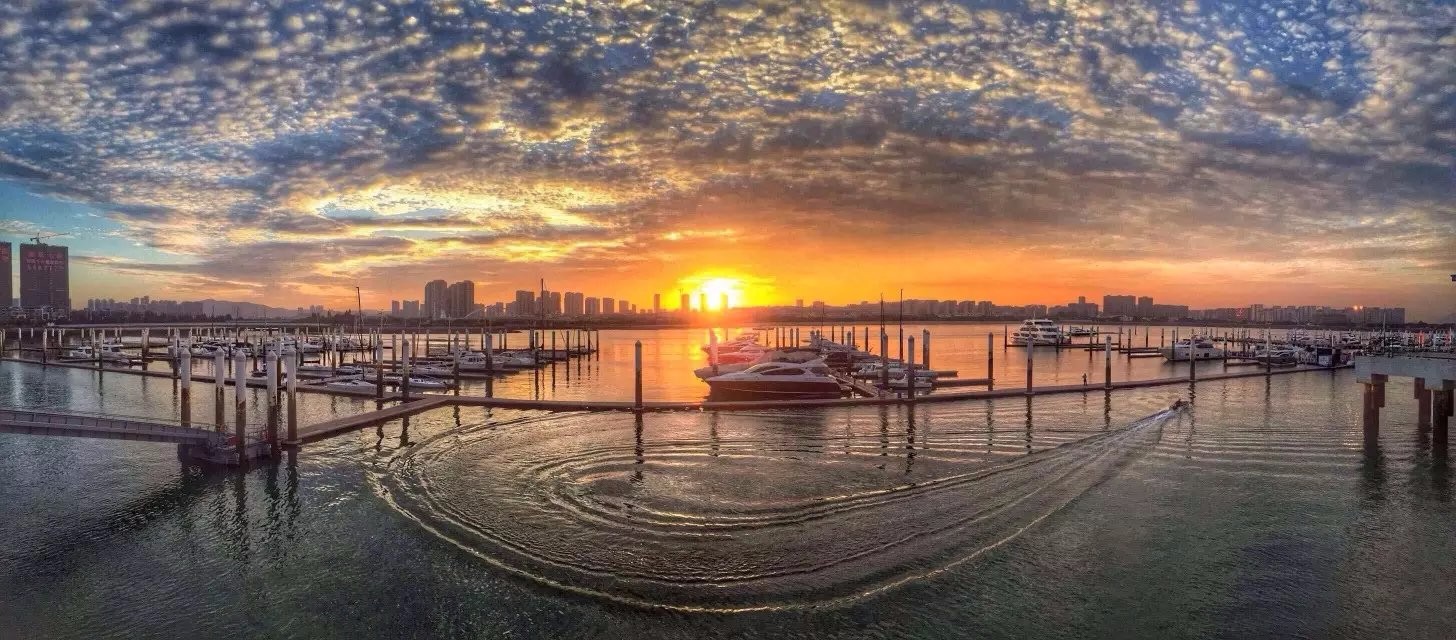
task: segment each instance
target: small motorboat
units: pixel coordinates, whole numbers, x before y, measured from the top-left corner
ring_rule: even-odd
[[[892,372],[889,376],[887,382],[888,387],[892,389],[908,389],[907,377],[904,370],[902,369],[897,372]],[[934,386],[934,382],[933,378],[919,376],[917,371],[917,375],[913,377],[913,382],[915,390],[931,390]]]
[[[408,379],[408,386],[412,388],[423,389],[443,389],[450,388],[451,384],[445,381],[428,377],[411,375]],[[394,386],[403,386],[403,382],[404,378],[398,374],[385,374],[384,379],[385,383]]]
[[[375,383],[365,381],[357,378],[350,378],[352,379],[336,380],[327,382],[320,385],[324,388],[339,391],[351,391],[358,392],[365,391],[373,393],[376,389]]]

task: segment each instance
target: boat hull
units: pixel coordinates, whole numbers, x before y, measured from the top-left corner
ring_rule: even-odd
[[[842,397],[843,393],[838,383],[830,381],[780,381],[731,380],[727,381],[709,381],[710,391],[709,400],[774,400],[797,399],[826,399]]]

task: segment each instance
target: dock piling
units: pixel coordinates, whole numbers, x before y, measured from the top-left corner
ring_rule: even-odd
[[[1423,432],[1431,429],[1432,399],[1433,391],[1426,388],[1424,379],[1418,377],[1414,379],[1414,396],[1417,401],[1417,429]]]
[[[247,416],[246,404],[247,384],[246,386],[248,357],[240,353],[234,357],[235,413],[235,437],[240,452],[245,445]]]
[[[916,339],[912,336],[907,339],[907,360],[903,375],[905,376],[906,390],[906,397],[908,402],[913,403],[915,400],[915,357],[914,348]]]
[[[401,345],[404,352],[400,361],[400,382],[399,386],[402,402],[409,402],[409,384],[411,353],[410,353],[412,342],[408,339],[401,339]]]
[[[927,369],[931,369],[930,352],[930,344],[931,336],[930,331],[927,329],[922,331],[922,356],[923,366]]]
[[[643,369],[642,344],[640,340],[637,340],[634,345],[634,406],[636,411],[641,412],[644,406],[643,397]]]
[[[1433,401],[1431,409],[1432,435],[1432,452],[1434,456],[1444,459],[1447,455],[1449,420],[1453,413],[1453,381],[1444,381],[1437,389],[1431,391]]]
[[[180,369],[179,376],[181,425],[190,427],[191,419],[191,355],[189,350],[183,349],[180,355]]]
[[[1111,390],[1112,386],[1112,340],[1111,336],[1105,336],[1105,349],[1104,353],[1105,375],[1105,381],[1104,385],[1106,389]]]
[[[275,348],[266,354],[265,375],[267,384],[266,403],[266,438],[271,443],[277,443],[278,411],[279,352],[281,349],[281,340],[275,343]]]
[[[223,432],[225,424],[224,416],[225,392],[225,383],[227,376],[227,369],[224,352],[219,350],[214,352],[213,375],[215,402],[215,426],[219,432]]]
[[[287,442],[293,442],[297,440],[297,382],[299,365],[296,358],[287,358],[286,363],[287,372],[286,379],[286,384],[288,400],[286,436]]]
[[[994,332],[988,332],[987,336],[988,340],[987,344],[988,348],[987,357],[987,386],[988,390],[994,390]]]
[[[1033,336],[1028,335],[1025,340],[1026,362],[1026,378],[1025,393],[1029,396],[1033,395],[1033,354],[1035,343]]]

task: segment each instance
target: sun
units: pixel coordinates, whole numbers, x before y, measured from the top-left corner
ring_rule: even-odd
[[[743,283],[737,279],[725,277],[714,277],[702,281],[697,287],[694,293],[701,300],[702,295],[706,295],[708,310],[718,311],[722,309],[725,296],[729,307],[737,307],[742,305],[744,293]]]

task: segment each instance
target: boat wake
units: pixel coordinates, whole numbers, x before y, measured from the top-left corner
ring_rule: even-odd
[[[562,416],[517,428],[477,427],[428,439],[374,477],[392,506],[433,534],[502,569],[554,587],[643,606],[706,611],[741,611],[834,605],[867,596],[975,560],[1051,516],[1158,442],[1164,425],[1179,412],[1169,408],[1126,426],[1030,454],[988,462],[924,458],[915,480],[884,471],[888,454],[848,441],[843,452],[787,444],[783,435],[738,430],[728,438],[645,438],[642,422],[603,426],[601,416]],[[917,455],[913,446],[896,454],[900,460]]]

